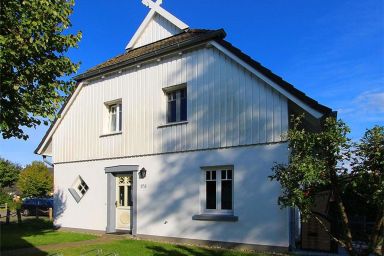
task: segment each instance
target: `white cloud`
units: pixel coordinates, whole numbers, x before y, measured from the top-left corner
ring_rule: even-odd
[[[349,102],[345,104],[342,108],[338,109],[339,114],[344,117],[349,118],[356,119],[360,119],[360,121],[384,122],[384,91],[365,91]]]

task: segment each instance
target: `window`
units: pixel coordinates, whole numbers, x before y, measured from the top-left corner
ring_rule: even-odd
[[[200,204],[200,213],[192,216],[192,220],[203,221],[216,221],[235,222],[239,220],[239,217],[234,215],[233,188],[233,171],[234,169],[232,165],[226,165],[224,166],[215,166],[201,167],[202,172],[201,173],[200,196],[201,199]]]
[[[119,104],[110,105],[109,108],[109,115],[110,131],[113,132],[118,132],[122,130],[122,104],[121,103]]]
[[[79,193],[80,194],[82,195],[80,196],[84,196],[84,195],[87,191],[88,190],[88,186],[81,178],[80,176],[79,179],[78,184],[76,188]]]
[[[201,167],[201,173],[200,196],[201,199],[200,204],[200,213],[192,216],[192,220],[201,221],[214,221],[235,222],[239,220],[239,217],[234,215],[234,202],[233,196],[234,192],[233,185],[234,170],[233,165],[225,165],[221,166],[211,166]]]
[[[205,172],[205,203],[204,208],[206,212],[224,212],[231,213],[233,210],[233,168],[224,167],[220,168],[211,167],[208,169],[203,169],[203,172]]]
[[[69,191],[76,201],[77,202],[79,202],[84,195],[85,195],[89,188],[87,184],[85,182],[81,177],[82,176],[78,176],[73,183],[71,188],[68,189]]]
[[[180,86],[176,86],[179,88],[172,90],[173,89],[167,90],[165,91],[167,98],[167,123],[186,121],[187,119],[187,89],[184,84],[180,90]]]
[[[127,175],[129,176],[118,176],[117,179],[117,206],[120,207],[132,206],[133,205],[132,196],[132,175]]]

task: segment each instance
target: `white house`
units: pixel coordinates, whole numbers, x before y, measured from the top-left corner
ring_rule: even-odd
[[[266,246],[285,249],[290,245],[289,211],[280,209],[276,202],[281,187],[268,179],[273,164],[287,162],[289,153],[286,141],[283,136],[289,128],[288,118],[291,114],[306,113],[306,125],[315,129],[319,126],[321,119],[332,112],[329,108],[319,104],[226,41],[224,29],[212,30],[192,29],[160,6],[161,1],[144,0],[150,11],[126,47],[125,52],[75,77],[78,83],[75,91],[60,111],[60,117],[52,124],[35,152],[40,155],[52,157],[55,167],[55,224],[64,227],[98,230],[108,232],[125,231],[137,236],[200,242],[212,241],[237,245]]]

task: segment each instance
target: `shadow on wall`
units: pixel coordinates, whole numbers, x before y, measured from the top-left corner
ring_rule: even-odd
[[[273,156],[282,152],[272,148],[268,151],[263,147],[259,152],[255,150],[250,152],[240,149],[230,152],[217,151],[213,160],[211,152],[196,152],[173,155],[168,155],[163,158],[155,177],[151,177],[150,169],[146,179],[156,179],[144,181],[150,183],[152,187],[145,196],[150,199],[139,202],[140,208],[139,216],[140,220],[140,227],[150,227],[144,231],[150,233],[152,228],[162,232],[164,236],[188,237],[192,234],[202,239],[244,242],[258,241],[262,244],[282,244],[287,223],[285,216],[277,205],[277,197],[279,188],[277,184],[268,180],[270,168],[262,168],[248,167],[259,164],[255,159],[261,162],[272,163]],[[192,216],[200,213],[200,193],[199,189],[201,174],[200,168],[197,163],[203,163],[215,165],[226,164],[235,164],[234,181],[234,214],[240,217],[238,222],[191,221]],[[241,157],[249,160],[242,163],[238,160],[232,161]],[[262,151],[263,155],[256,158],[251,154],[256,154]]]
[[[287,216],[283,214],[277,205],[277,197],[279,193],[279,186],[274,182],[269,181],[268,177],[271,173],[272,164],[284,153],[278,147],[270,146],[262,146],[251,154],[243,148],[238,148],[229,155],[226,150],[217,150],[212,159],[212,151],[205,151],[163,155],[162,162],[157,164],[158,172],[151,182],[152,187],[144,197],[151,198],[140,203],[140,227],[146,227],[145,233],[151,233],[150,229],[154,228],[165,236],[190,237],[190,233],[204,239],[250,242],[258,241],[262,244],[280,245],[288,242]],[[247,95],[235,85],[244,82],[240,76],[231,77],[228,67],[224,70],[217,70],[217,60],[206,59],[198,57],[194,62],[205,62],[206,69],[196,68],[200,74],[198,79],[193,81],[186,81],[189,87],[194,89],[188,91],[188,127],[184,134],[172,131],[172,127],[163,128],[162,150],[170,153],[182,149],[225,147],[248,143],[242,136],[246,134],[252,134],[265,142],[268,138],[267,134],[273,133],[270,123],[262,127],[259,123],[246,126],[241,120],[249,117],[252,107],[244,103],[242,97]],[[239,216],[239,222],[194,221],[190,224],[192,216],[200,213],[199,187],[201,170],[195,163],[203,163],[207,165],[220,165],[235,164],[234,181],[234,214]],[[219,89],[214,84],[214,75],[206,76],[207,72],[221,75]],[[158,248],[157,255],[180,255],[180,252],[163,252]],[[262,113],[267,113],[267,103],[258,105]],[[178,76],[183,70],[175,70],[167,76]],[[233,162],[239,158],[248,160],[245,162]],[[149,168],[147,178],[152,179]],[[172,132],[178,136],[171,136]],[[164,132],[167,128],[170,132]],[[252,224],[246,222],[252,220]],[[239,126],[230,125],[234,123]]]
[[[54,196],[54,223],[56,228],[60,228],[60,226],[56,226],[55,221],[58,218],[63,214],[66,208],[66,197],[64,200],[64,194],[63,190],[59,189],[60,190],[55,191]]]

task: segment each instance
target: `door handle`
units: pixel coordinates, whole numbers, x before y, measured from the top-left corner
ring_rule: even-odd
[[[117,201],[115,201],[115,207],[117,207]]]

